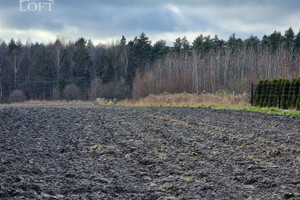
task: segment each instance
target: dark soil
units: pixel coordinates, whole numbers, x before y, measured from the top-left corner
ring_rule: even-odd
[[[0,105],[0,199],[170,199],[273,199],[300,199],[300,118],[296,117],[273,115],[250,112],[206,109],[202,108],[133,108],[96,106],[91,103],[85,104],[37,105]]]

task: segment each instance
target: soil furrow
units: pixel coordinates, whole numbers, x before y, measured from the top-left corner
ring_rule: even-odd
[[[203,108],[136,108],[105,106],[98,106],[92,103],[80,104],[34,105],[0,105],[0,199],[300,199],[300,180],[300,138],[300,118],[239,111],[215,110]]]

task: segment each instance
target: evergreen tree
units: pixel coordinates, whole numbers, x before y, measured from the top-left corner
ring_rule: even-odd
[[[175,40],[173,48],[174,52],[179,53],[180,53],[180,52],[182,48],[182,44],[180,36],[179,38],[178,38]]]
[[[294,40],[294,45],[295,49],[300,50],[300,29]]]
[[[284,109],[288,109],[288,96],[290,83],[289,80],[284,80],[282,88],[281,103],[280,108]]]
[[[280,108],[281,101],[281,97],[283,85],[283,79],[279,79],[277,82],[275,91],[275,95],[273,103],[273,105],[279,108]]]
[[[269,45],[270,49],[274,52],[279,46],[281,43],[281,42],[284,38],[281,34],[280,32],[275,31],[268,37],[269,41]]]
[[[265,48],[269,47],[269,39],[267,35],[264,35],[261,42],[263,48]]]
[[[124,35],[122,35],[122,37],[120,41],[121,48],[122,47],[126,45],[126,39]]]
[[[277,106],[275,105],[274,104],[274,99],[276,95],[276,90],[277,80],[275,79],[273,80],[269,83],[271,85],[268,101],[267,106],[270,107]]]
[[[248,48],[252,48],[257,49],[259,42],[260,42],[257,36],[255,36],[251,35],[248,39],[244,40],[246,41],[244,42],[246,47]]]
[[[163,57],[168,51],[168,49],[166,45],[166,41],[162,40],[158,40],[160,41],[157,41],[154,45],[152,49],[152,61],[156,61],[155,60]]]
[[[293,29],[290,27],[285,33],[284,37],[285,41],[285,44],[287,48],[293,48],[294,44],[293,45],[295,35]]]
[[[287,102],[287,107],[290,108],[295,108],[295,103],[297,90],[298,88],[297,89],[297,84],[298,80],[297,79],[293,79],[291,83],[290,84],[288,95]]]
[[[18,47],[15,42],[14,39],[11,39],[11,40],[8,46],[8,50],[7,54],[9,55],[12,54],[13,51],[18,48]]]
[[[193,42],[192,47],[192,48],[198,51],[199,52],[203,50],[203,47],[204,37],[202,34],[200,35],[198,37],[197,36]],[[175,47],[175,44],[174,45]]]
[[[298,78],[298,84],[299,82],[297,96],[296,105],[296,109],[299,110],[300,110],[300,78]]]
[[[208,52],[211,48],[213,45],[213,43],[210,37],[210,35],[209,35],[207,36],[206,36],[203,44],[203,48],[204,52]]]
[[[267,80],[264,80],[262,84],[262,87],[260,97],[259,105],[260,107],[264,107],[264,101],[266,97],[266,90]]]
[[[74,53],[73,62],[74,60],[74,76],[76,85],[81,89],[82,97],[82,99],[86,100],[88,93],[88,87],[90,83],[90,73],[89,75],[91,64],[92,64],[90,56],[87,47],[87,41],[83,38],[81,38],[76,41],[75,45],[76,49]]]
[[[299,83],[300,79],[300,78],[296,79],[293,80],[294,84],[292,97],[291,102],[291,108],[296,108],[296,104],[298,95],[299,86],[300,82]]]
[[[254,101],[254,106],[259,106],[260,99],[261,93],[263,82],[263,80],[260,80],[257,85],[256,87]]]
[[[220,40],[216,34],[213,39],[211,41],[212,45],[214,48],[216,50],[220,48],[223,48],[225,44],[225,41],[224,40]]]
[[[103,83],[108,83],[113,81],[115,73],[114,66],[114,57],[112,49],[104,48],[100,56],[100,60],[98,64],[99,64],[99,74],[98,74],[100,78]]]
[[[243,46],[243,40],[242,42],[241,38],[236,38],[235,33],[233,33],[229,38],[227,42],[227,44],[231,47],[232,51],[233,51]]]
[[[270,80],[266,80],[265,82],[266,86],[264,87],[266,87],[265,96],[263,104],[263,107],[267,107],[268,106],[268,102],[271,95],[270,96],[271,86],[272,85]]]
[[[188,52],[190,50],[190,46],[189,42],[186,37],[185,35],[181,40],[182,46],[184,52]]]
[[[152,49],[151,42],[144,32],[140,34],[139,38],[135,38],[134,43],[134,52],[135,58],[137,62],[137,67],[142,70],[144,70],[150,64],[152,55]]]
[[[122,36],[121,40],[120,41],[119,45],[118,58],[120,56],[124,48],[125,50],[126,47],[126,42],[127,44],[125,36]]]

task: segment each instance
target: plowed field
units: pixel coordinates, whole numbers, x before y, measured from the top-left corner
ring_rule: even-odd
[[[91,103],[84,104],[36,105],[0,105],[0,199],[191,199],[300,199],[300,117],[293,117],[240,111],[216,110],[201,108],[137,108],[98,106]]]

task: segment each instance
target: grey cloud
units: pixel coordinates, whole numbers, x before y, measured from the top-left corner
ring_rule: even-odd
[[[194,32],[209,31],[219,35],[227,36],[234,32],[240,37],[247,37],[251,34],[261,34],[263,30],[258,29],[251,31],[240,30],[239,27],[230,27],[230,23],[237,22],[245,26],[266,25],[273,25],[272,27],[292,26],[286,23],[293,16],[300,16],[300,1],[296,0],[289,0],[285,1],[277,0],[184,0],[71,0],[55,0],[55,4],[53,7],[53,12],[20,12],[18,0],[0,0],[0,22],[4,28],[15,30],[40,29],[53,32],[61,35],[67,26],[76,27],[84,37],[102,37],[106,38],[119,36],[123,34],[131,35],[138,34],[143,31],[147,33],[151,37],[152,33],[159,33]],[[180,14],[174,12],[167,7],[169,6],[178,7]],[[229,27],[221,27],[220,24],[225,24]],[[271,30],[264,34],[269,34],[275,30]],[[296,31],[299,27],[294,27]]]

